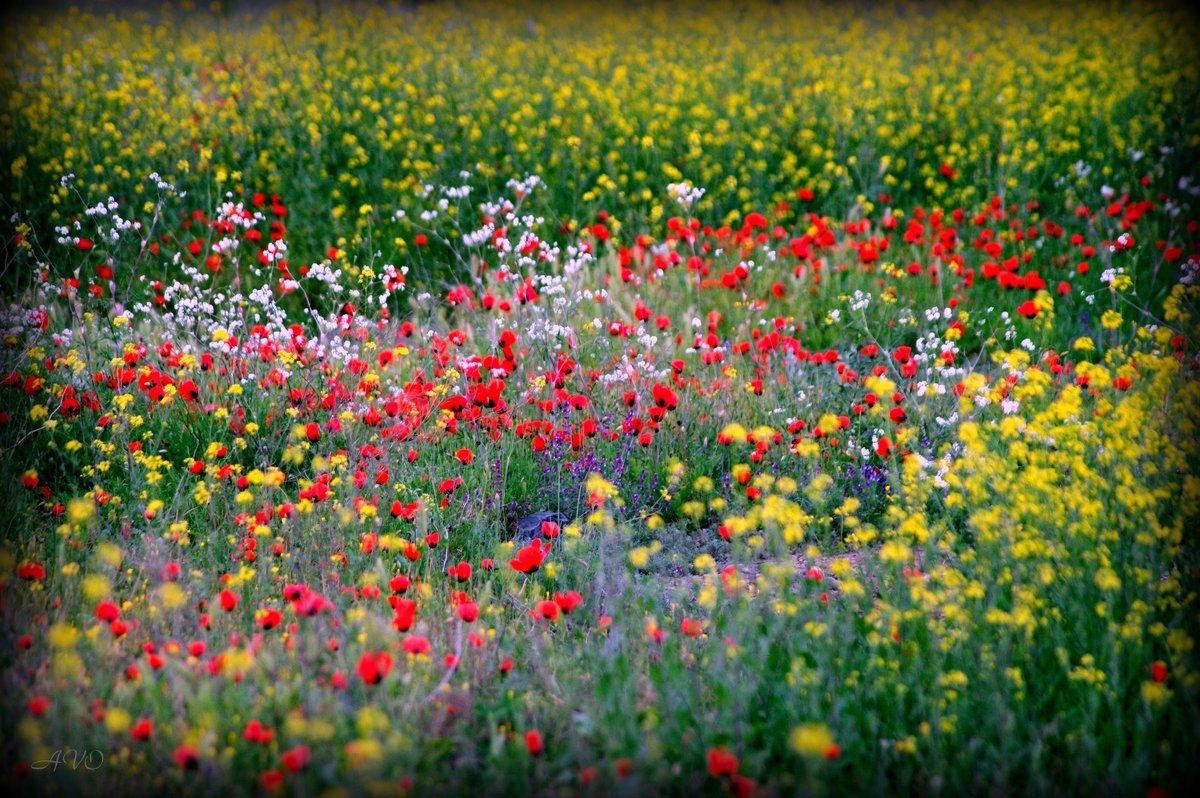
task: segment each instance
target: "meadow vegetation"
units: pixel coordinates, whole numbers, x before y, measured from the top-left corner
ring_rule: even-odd
[[[1186,795],[1199,753],[1196,529],[1200,527],[1200,180],[1198,20],[1179,5],[748,4],[699,8],[680,3],[520,7],[380,3],[24,12],[4,19],[0,143],[3,236],[0,365],[0,780],[27,794],[535,795]],[[537,511],[562,514],[523,536],[518,524]]]

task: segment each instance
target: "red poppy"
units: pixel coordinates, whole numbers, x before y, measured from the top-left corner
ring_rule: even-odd
[[[120,611],[116,604],[108,601],[103,601],[98,604],[95,611],[96,617],[103,622],[110,623],[119,617]]]
[[[392,604],[395,612],[392,623],[394,627],[400,632],[407,632],[412,626],[415,620],[416,603],[411,599],[403,598],[399,598]]]
[[[360,677],[367,685],[377,685],[387,676],[392,666],[392,657],[387,652],[365,653],[360,659],[357,668]]]
[[[197,770],[199,767],[199,753],[194,747],[185,744],[178,747],[175,751],[173,757],[182,770]]]
[[[536,614],[542,618],[548,620],[558,620],[560,612],[560,607],[555,601],[547,600],[542,600],[537,604]]]
[[[510,567],[521,573],[531,573],[536,572],[543,562],[546,555],[550,549],[552,544],[546,543],[543,548],[542,540],[535,540],[528,545],[518,551],[516,558],[510,560]]]
[[[280,623],[283,618],[278,610],[260,610],[258,614],[258,625],[265,629],[275,629]]]
[[[544,751],[544,743],[542,735],[540,731],[534,730],[525,731],[524,738],[529,753],[534,756],[538,756]]]
[[[718,778],[736,775],[739,765],[737,757],[729,752],[723,745],[709,749],[707,756],[708,771],[713,777]]]
[[[288,771],[296,772],[306,767],[309,761],[310,755],[310,749],[305,745],[299,745],[283,753],[281,759],[283,765]]]
[[[577,607],[583,603],[583,597],[577,591],[569,591],[566,593],[555,593],[554,600],[558,606],[564,613],[569,614],[574,611]]]
[[[1150,670],[1152,678],[1155,683],[1162,683],[1167,679],[1168,671],[1166,664],[1161,661],[1155,661],[1150,665]]]
[[[431,649],[431,645],[428,639],[422,636],[417,635],[413,635],[405,638],[402,645],[404,651],[411,655],[416,655],[427,654]]]
[[[261,722],[257,720],[251,720],[246,726],[243,732],[243,739],[252,742],[264,745],[269,744],[274,737],[274,732],[262,726]]]
[[[39,581],[45,578],[46,572],[42,565],[35,563],[28,563],[18,566],[17,571],[18,577],[27,581]]]
[[[130,733],[133,738],[140,741],[145,741],[151,736],[153,728],[153,724],[150,719],[142,718],[130,728]]]

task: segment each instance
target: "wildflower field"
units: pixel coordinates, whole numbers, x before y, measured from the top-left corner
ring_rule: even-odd
[[[1182,797],[1200,768],[1200,672],[1197,665],[1200,467],[1200,17],[1175,3],[910,3],[266,4],[77,9],[53,3],[4,17],[0,66],[0,785],[17,795],[1094,796]]]

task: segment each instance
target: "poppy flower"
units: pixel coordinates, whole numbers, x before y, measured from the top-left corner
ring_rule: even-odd
[[[414,655],[428,654],[431,649],[431,645],[428,639],[422,636],[416,635],[406,637],[402,644],[403,649],[407,654]]]
[[[472,623],[477,619],[479,612],[478,606],[475,602],[469,601],[465,601],[458,604],[456,608],[456,612],[461,620],[466,623]]]
[[[527,749],[532,756],[540,756],[544,749],[544,743],[542,735],[539,730],[530,730],[525,732],[524,737]]]
[[[194,747],[185,744],[178,747],[175,751],[173,757],[181,769],[189,771],[199,769],[199,753]]]
[[[131,737],[139,741],[145,741],[149,739],[153,730],[153,722],[149,719],[143,718],[133,725],[130,730]]]
[[[554,600],[557,605],[564,613],[569,614],[580,605],[583,603],[583,597],[577,591],[569,591],[566,593],[555,593]]]
[[[96,617],[103,622],[110,623],[114,621],[119,617],[120,611],[115,603],[108,601],[103,601],[98,604],[95,611]]]
[[[296,772],[306,767],[309,761],[310,753],[308,746],[304,745],[299,745],[283,753],[281,757],[281,762],[286,769],[292,772]]]
[[[42,565],[35,563],[27,563],[17,567],[17,573],[19,578],[26,581],[39,581],[44,579],[46,575],[45,569]]]
[[[547,600],[543,600],[538,603],[536,613],[539,616],[544,619],[553,621],[559,619],[560,607],[555,601]]]
[[[549,543],[543,545],[541,540],[536,539],[528,545],[518,551],[516,558],[510,560],[510,567],[521,573],[533,573],[539,569],[551,547]]]
[[[258,614],[258,622],[261,628],[265,630],[269,630],[278,626],[282,619],[282,615],[278,610],[272,609],[260,610]]]
[[[256,720],[252,720],[246,725],[242,735],[245,740],[259,744],[265,745],[271,742],[274,737],[274,732],[264,727],[260,721]]]
[[[357,668],[358,675],[367,685],[377,685],[387,676],[392,666],[392,658],[387,652],[365,653],[360,659]]]
[[[1031,300],[1027,300],[1017,307],[1017,313],[1028,319],[1033,319],[1038,315],[1039,311],[1037,305]]]
[[[392,621],[394,628],[401,632],[407,632],[412,626],[415,620],[416,603],[412,599],[402,598],[398,598],[393,605],[395,613]]]
[[[708,749],[707,756],[707,765],[709,773],[715,778],[719,778],[736,775],[739,765],[737,757],[729,752],[723,745]]]

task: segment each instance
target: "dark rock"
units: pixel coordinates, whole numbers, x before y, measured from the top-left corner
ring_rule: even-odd
[[[552,511],[532,513],[518,520],[514,540],[533,540],[542,536],[542,525],[544,521],[558,524],[561,531],[571,520],[561,513]]]

